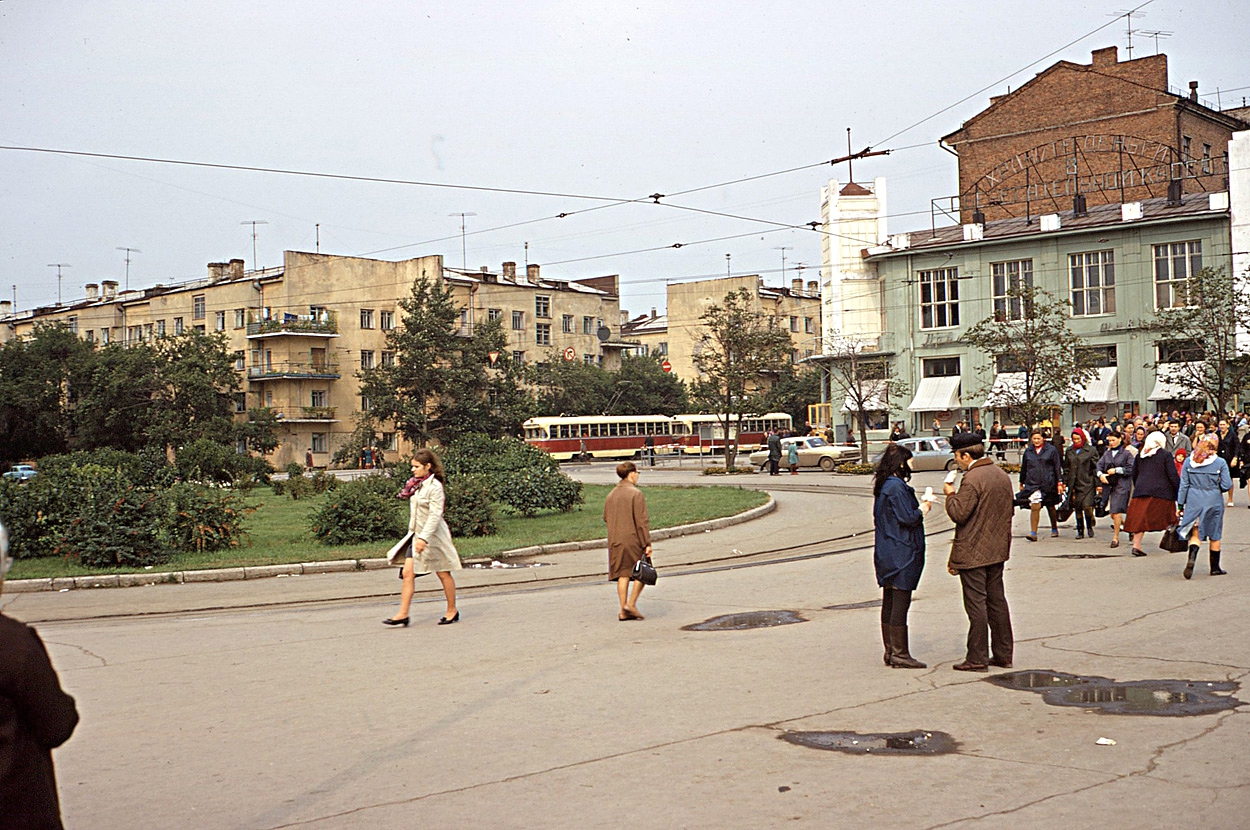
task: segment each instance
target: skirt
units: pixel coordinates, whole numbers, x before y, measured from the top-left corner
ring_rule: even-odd
[[[1143,496],[1132,498],[1129,503],[1123,529],[1130,534],[1145,532],[1162,531],[1177,523],[1177,514],[1175,502],[1161,498]]]

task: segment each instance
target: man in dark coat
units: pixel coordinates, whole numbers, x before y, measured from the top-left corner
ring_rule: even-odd
[[[989,664],[1005,668],[1012,667],[1014,642],[1009,609],[1005,596],[1003,577],[1004,564],[1010,555],[1013,507],[1013,492],[1009,476],[985,454],[985,446],[975,434],[963,434],[951,440],[956,462],[965,474],[958,490],[950,483],[944,483],[946,513],[956,526],[948,567],[949,573],[960,576],[965,610],[970,622],[965,660],[952,667],[959,671],[986,672]]]
[[[780,435],[774,430],[769,430],[767,438],[769,473],[772,477],[779,475],[779,466],[782,455],[781,440]]]
[[[652,548],[645,497],[636,486],[640,474],[634,462],[626,461],[617,466],[616,471],[620,481],[606,499],[604,506],[604,519],[607,524],[609,549],[609,579],[617,582],[620,610],[617,618],[622,621],[645,619],[637,610],[637,602],[644,586],[642,582],[631,579],[634,566],[641,558],[651,559]]]
[[[0,826],[9,830],[57,830],[62,827],[51,750],[67,741],[77,725],[78,715],[73,698],[63,691],[42,641],[33,628],[0,614]],[[7,535],[0,525],[0,591],[3,586],[3,575],[8,568]]]

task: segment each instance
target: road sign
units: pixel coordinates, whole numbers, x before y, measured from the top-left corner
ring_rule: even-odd
[[[491,366],[495,365],[500,355],[500,351],[491,351],[487,353]]]
[[[668,373],[672,371],[672,364],[667,360],[665,360],[661,363],[661,367],[664,372]]]
[[[564,360],[570,362],[575,361],[577,354],[573,347],[567,347],[564,349],[563,356]]]

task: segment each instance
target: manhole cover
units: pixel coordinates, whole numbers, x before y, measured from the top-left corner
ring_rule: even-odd
[[[883,604],[881,598],[863,602],[824,606],[824,610],[852,610],[879,607]]]
[[[893,733],[873,733],[863,734],[852,732],[819,731],[787,732],[779,736],[783,741],[810,748],[856,754],[914,755],[935,755],[951,753],[957,751],[958,743],[947,733],[918,730],[913,732]]]
[[[749,612],[717,616],[699,623],[684,626],[682,630],[699,631],[711,631],[742,630],[771,627],[806,622],[804,618],[790,610],[770,610]]]
[[[1053,555],[1047,558],[1073,559],[1074,560],[1089,559],[1120,558],[1110,554],[1062,554],[1058,555]]]
[[[1212,682],[1162,679],[1119,682],[1096,676],[1080,676],[1048,671],[1025,671],[997,675],[985,681],[1005,688],[1029,690],[1042,694],[1045,702],[1052,705],[1091,708],[1110,714],[1133,714],[1167,716],[1203,715],[1235,708],[1242,704],[1237,698],[1217,693],[1236,691],[1240,684],[1229,681]]]

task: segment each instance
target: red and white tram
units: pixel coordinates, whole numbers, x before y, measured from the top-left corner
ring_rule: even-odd
[[[580,457],[625,459],[640,456],[645,447],[652,446],[657,454],[680,452],[688,454],[724,452],[724,428],[715,415],[693,415],[661,416],[553,416],[530,418],[523,425],[526,442],[542,449],[559,461]],[[788,431],[792,426],[792,418],[783,412],[743,416],[740,432],[731,425],[731,435],[737,438],[739,451],[749,452],[761,446],[769,429]]]

